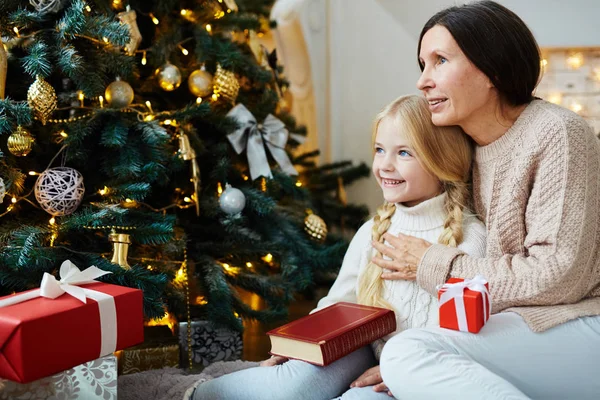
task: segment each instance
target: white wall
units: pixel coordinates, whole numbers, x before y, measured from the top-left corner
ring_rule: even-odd
[[[419,72],[416,60],[416,51],[418,36],[423,25],[429,17],[441,9],[456,2],[450,0],[328,0],[327,20],[329,25],[328,59],[317,65],[312,73],[320,73],[318,65],[322,65],[329,76],[329,92],[320,94],[329,98],[329,109],[324,111],[330,116],[325,134],[329,136],[330,146],[326,149],[329,154],[325,159],[334,161],[348,159],[371,163],[370,139],[372,118],[383,106],[400,95],[417,92],[415,85]],[[499,0],[498,2],[515,11],[529,26],[541,46],[600,46],[600,0]],[[349,202],[368,204],[372,212],[383,200],[374,179],[370,178],[357,183],[348,189]]]

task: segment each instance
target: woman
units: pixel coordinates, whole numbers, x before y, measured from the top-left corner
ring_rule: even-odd
[[[487,225],[487,249],[485,258],[473,258],[456,249],[407,236],[385,234],[390,246],[374,243],[375,248],[393,261],[374,258],[376,264],[389,270],[381,278],[414,280],[431,294],[450,277],[470,278],[480,273],[489,280],[494,314],[478,335],[435,328],[412,329],[395,336],[384,347],[380,365],[381,373],[364,374],[358,381],[359,387],[383,382],[398,399],[462,398],[467,399],[600,399],[600,381],[597,377],[600,354],[600,145],[589,126],[576,114],[532,96],[540,71],[539,49],[531,33],[521,19],[509,10],[491,1],[482,1],[441,11],[429,20],[420,34],[418,57],[422,73],[417,85],[429,102],[433,123],[440,126],[459,125],[477,144],[472,174],[475,210]]]

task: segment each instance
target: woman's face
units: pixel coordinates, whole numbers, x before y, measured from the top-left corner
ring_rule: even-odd
[[[487,76],[472,64],[462,51],[449,31],[444,26],[436,25],[424,34],[422,39],[419,59],[423,67],[423,71],[417,83],[418,89],[422,91],[429,102],[433,123],[438,126],[460,125],[466,132],[479,119],[489,114],[490,110],[494,110],[497,102],[497,93]]]

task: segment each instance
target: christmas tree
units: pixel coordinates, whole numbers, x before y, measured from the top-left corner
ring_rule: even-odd
[[[347,245],[336,225],[354,230],[367,214],[364,207],[346,205],[343,186],[369,173],[367,167],[344,162],[326,166],[316,165],[317,151],[294,154],[307,132],[296,126],[282,95],[287,85],[275,53],[260,45],[260,36],[272,28],[267,18],[273,0],[159,0],[89,0],[5,0],[0,3],[0,32],[4,46],[0,46],[0,127],[2,156],[0,166],[2,204],[0,231],[0,296],[38,287],[44,271],[57,276],[62,261],[69,259],[81,269],[94,265],[111,273],[98,280],[143,289],[146,318],[161,318],[167,309],[179,319],[202,317],[241,330],[240,317],[271,321],[283,318],[294,294],[311,288],[320,274],[338,270]],[[257,310],[244,302],[240,293],[256,293],[267,306]]]

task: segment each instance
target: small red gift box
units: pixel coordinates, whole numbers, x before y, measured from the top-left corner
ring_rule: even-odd
[[[0,298],[0,377],[21,383],[27,383],[63,371],[121,349],[143,342],[143,298],[141,290],[97,282],[92,279],[107,273],[94,267],[81,272],[69,262],[68,268],[61,268],[61,280],[57,281],[51,274],[45,274],[41,288]],[[93,269],[96,275],[86,272]]]
[[[478,333],[488,320],[491,312],[491,303],[489,295],[489,286],[487,281],[481,276],[477,276],[472,279],[450,278],[447,283],[438,288],[439,310],[439,319],[440,327],[462,331],[467,331],[473,333]]]

